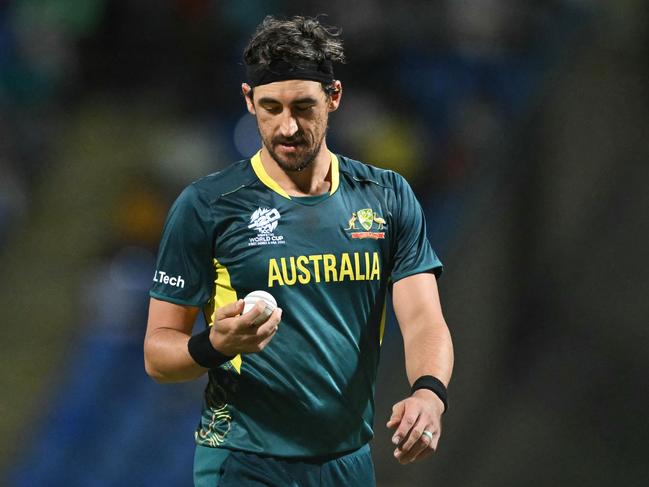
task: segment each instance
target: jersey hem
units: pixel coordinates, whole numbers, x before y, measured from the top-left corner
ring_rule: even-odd
[[[353,447],[338,452],[316,455],[289,455],[273,453],[269,453],[257,450],[226,445],[210,446],[196,442],[195,446],[209,449],[233,452],[242,452],[257,455],[261,457],[274,458],[286,460],[293,460],[309,462],[321,462],[328,461],[357,452],[369,446],[371,439],[357,447]]]

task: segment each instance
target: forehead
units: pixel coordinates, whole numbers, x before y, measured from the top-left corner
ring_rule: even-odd
[[[262,85],[256,86],[253,93],[256,100],[263,98],[269,98],[284,103],[290,103],[295,100],[307,98],[319,99],[325,95],[320,82],[309,80],[285,80]]]

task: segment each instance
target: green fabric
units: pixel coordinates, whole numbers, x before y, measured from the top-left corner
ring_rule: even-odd
[[[216,487],[221,477],[222,466],[230,454],[230,450],[219,448],[211,448],[199,445],[196,445],[194,460],[194,470],[193,474],[195,487]]]
[[[406,181],[400,175],[339,156],[341,181],[337,191],[308,206],[272,191],[258,179],[248,160],[237,162],[219,173],[205,177],[185,189],[171,209],[161,242],[151,295],[156,298],[204,307],[206,316],[211,316],[216,276],[214,260],[226,269],[238,299],[257,289],[270,292],[283,310],[282,324],[271,342],[261,353],[243,355],[240,375],[232,362],[210,372],[201,422],[196,437],[199,444],[285,457],[317,456],[358,449],[372,438],[375,381],[379,357],[381,321],[390,284],[409,275],[430,271],[440,274],[441,266],[427,239],[423,212]],[[221,268],[217,289],[225,283],[225,274]]]
[[[304,196],[297,197],[293,196],[292,199],[300,203],[310,205],[316,204],[328,198],[330,194],[326,193],[318,195]]]
[[[375,487],[374,469],[369,446],[366,445],[355,451],[332,459],[322,460],[316,459],[290,460],[236,451],[231,452],[221,448],[212,448],[197,446],[196,458],[201,460],[195,464],[195,486],[200,487],[339,487]]]

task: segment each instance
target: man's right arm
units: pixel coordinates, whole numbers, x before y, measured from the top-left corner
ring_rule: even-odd
[[[197,364],[189,353],[188,345],[194,322],[200,309],[196,307],[180,305],[151,298],[144,347],[145,370],[157,383],[180,382],[196,379],[209,370]],[[243,299],[216,309],[214,317],[215,322],[210,331],[210,341],[213,347],[224,355],[233,357],[241,353],[255,353],[261,351],[270,342],[277,330],[281,317],[281,309],[277,308],[266,322],[258,326],[252,324],[263,310],[263,303],[259,303],[251,310],[241,316],[244,306]]]
[[[199,311],[199,307],[184,306],[152,298],[150,300],[147,328],[144,343],[144,353],[145,369],[148,375],[158,382],[178,382],[198,378],[208,370],[197,364],[190,355],[188,349],[188,343],[194,323]]]

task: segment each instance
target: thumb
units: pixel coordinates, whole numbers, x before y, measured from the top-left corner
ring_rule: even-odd
[[[394,405],[392,409],[392,414],[386,426],[389,428],[392,428],[400,423],[401,419],[403,416],[405,409],[405,405],[404,401],[400,401],[400,402]]]
[[[214,315],[216,321],[231,317],[237,316],[243,311],[244,307],[244,302],[242,298],[236,301],[228,304],[224,306],[216,309]]]

